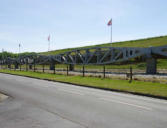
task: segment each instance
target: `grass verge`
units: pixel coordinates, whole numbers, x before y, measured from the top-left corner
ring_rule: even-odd
[[[90,77],[72,76],[61,75],[45,73],[34,72],[28,71],[29,72],[24,71],[20,71],[4,70],[1,69],[0,72],[3,73],[7,73],[15,75],[18,75],[30,77],[47,80],[55,81],[73,84],[90,87],[103,89],[107,90],[111,90],[123,92],[126,92],[134,94],[149,96],[159,98],[167,99],[167,84],[155,83],[149,82],[135,81],[135,80],[131,83],[130,83],[126,80],[109,79],[109,78],[104,79],[100,78]]]

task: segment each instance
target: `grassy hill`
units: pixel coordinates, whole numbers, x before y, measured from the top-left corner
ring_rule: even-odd
[[[101,47],[106,47],[110,46],[115,47],[144,47],[159,46],[167,45],[167,36],[160,36],[160,37],[144,38],[146,39],[133,40],[120,42],[116,42],[111,44],[112,43],[107,43],[96,45],[94,45],[82,47],[71,48],[65,49],[56,50],[47,52],[43,52],[40,54],[49,55],[53,55],[61,53],[72,50],[79,48],[83,48],[98,47],[98,46]]]
[[[160,46],[167,45],[167,36],[160,36],[160,37],[144,38],[146,39],[133,40],[120,42],[116,42],[111,44],[112,43],[107,43],[96,45],[87,46],[83,47],[70,48],[66,49],[54,50],[56,51],[43,52],[40,54],[49,55],[53,55],[61,53],[72,50],[79,48],[83,48],[98,47],[106,47],[110,46],[115,47],[143,47]],[[142,63],[144,62],[136,64],[119,65],[107,65],[106,68],[109,69],[126,69],[132,66],[132,68],[139,69],[145,69],[146,67],[146,63]],[[157,64],[157,68],[160,69],[167,69],[167,60],[161,59],[159,59]],[[96,65],[89,65],[85,67],[91,69],[100,69],[103,67]],[[56,66],[62,68],[64,67],[65,68],[66,66],[62,64]],[[80,69],[83,66],[77,65],[75,67]]]

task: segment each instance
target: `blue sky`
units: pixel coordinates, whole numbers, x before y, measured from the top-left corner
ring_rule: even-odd
[[[113,20],[113,39],[115,42],[120,41],[136,39],[163,35],[167,35],[167,0],[0,0],[0,49],[12,52],[18,52],[18,46],[21,42],[21,52],[29,51],[33,51],[38,52],[43,51],[47,51],[48,47],[48,43],[47,38],[50,33],[51,36],[51,50],[73,47],[98,44],[110,42],[110,27],[106,26],[111,17]]]

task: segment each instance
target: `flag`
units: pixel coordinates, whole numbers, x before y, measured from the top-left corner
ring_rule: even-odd
[[[48,37],[48,41],[50,42],[50,34]]]
[[[112,18],[108,23],[107,25],[109,26],[112,25]]]

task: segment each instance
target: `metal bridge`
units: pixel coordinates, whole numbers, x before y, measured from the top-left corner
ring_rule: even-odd
[[[52,70],[53,67],[54,69],[54,65],[58,63],[73,65],[79,64],[84,65],[101,65],[112,64],[117,63],[130,61],[137,58],[142,58],[142,60],[146,61],[147,65],[146,72],[148,74],[155,74],[156,72],[156,60],[160,58],[165,59],[167,58],[167,45],[159,47],[140,48],[134,47],[101,47],[87,48],[83,48],[70,51],[66,52],[60,54],[47,56],[38,54],[35,55],[21,56],[17,58],[8,58],[1,60],[0,59],[0,64],[3,65],[9,65],[14,64],[16,69],[19,65],[27,64],[25,65],[41,64],[41,65],[45,64],[49,64]]]

